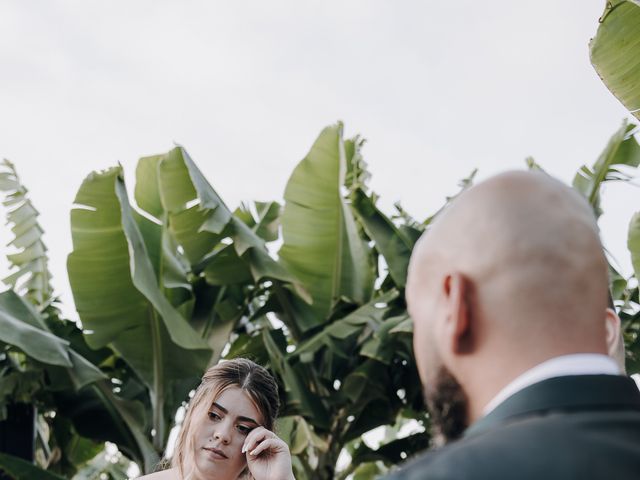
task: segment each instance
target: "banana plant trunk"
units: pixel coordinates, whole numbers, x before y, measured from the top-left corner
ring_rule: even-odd
[[[0,422],[0,452],[10,454],[33,463],[34,458],[36,427],[36,409],[34,405],[21,403],[9,404],[7,410],[7,416],[6,420]],[[0,470],[0,480],[11,480],[11,478],[5,475]]]

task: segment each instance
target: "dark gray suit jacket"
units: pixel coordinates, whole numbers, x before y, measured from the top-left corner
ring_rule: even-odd
[[[583,375],[552,378],[532,385],[511,396],[489,414],[471,426],[461,439],[435,451],[429,452],[409,463],[399,471],[385,478],[389,480],[445,479],[484,479],[491,480],[508,479],[529,480],[582,479],[610,479],[615,480],[640,479],[640,393],[633,380],[623,376],[603,375]]]

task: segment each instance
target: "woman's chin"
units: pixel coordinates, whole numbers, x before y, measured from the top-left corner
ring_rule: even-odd
[[[210,459],[206,454],[202,454],[196,461],[197,478],[208,479],[227,478],[222,475],[226,469],[215,460]]]
[[[220,457],[220,456],[208,451],[205,450],[201,451],[196,460],[197,478],[216,480],[220,480],[235,479],[240,472],[235,475],[232,472],[229,464],[229,459]]]

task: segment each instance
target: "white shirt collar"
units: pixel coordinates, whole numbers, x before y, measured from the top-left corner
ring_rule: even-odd
[[[576,375],[594,375],[601,374],[620,375],[621,373],[617,365],[614,360],[607,356],[602,354],[572,354],[553,358],[535,366],[518,377],[511,382],[505,387],[486,405],[483,411],[484,415],[488,414],[509,397],[528,386],[550,378],[563,376]]]

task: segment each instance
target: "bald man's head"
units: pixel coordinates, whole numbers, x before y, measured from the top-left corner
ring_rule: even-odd
[[[414,324],[414,348],[421,376],[427,383],[435,381],[444,365],[465,387],[466,376],[476,374],[474,365],[500,369],[508,376],[557,355],[582,352],[606,353],[604,321],[607,299],[607,267],[593,214],[587,202],[573,190],[545,174],[536,172],[509,172],[494,177],[464,192],[443,212],[419,241],[411,258],[407,288],[407,301]]]

